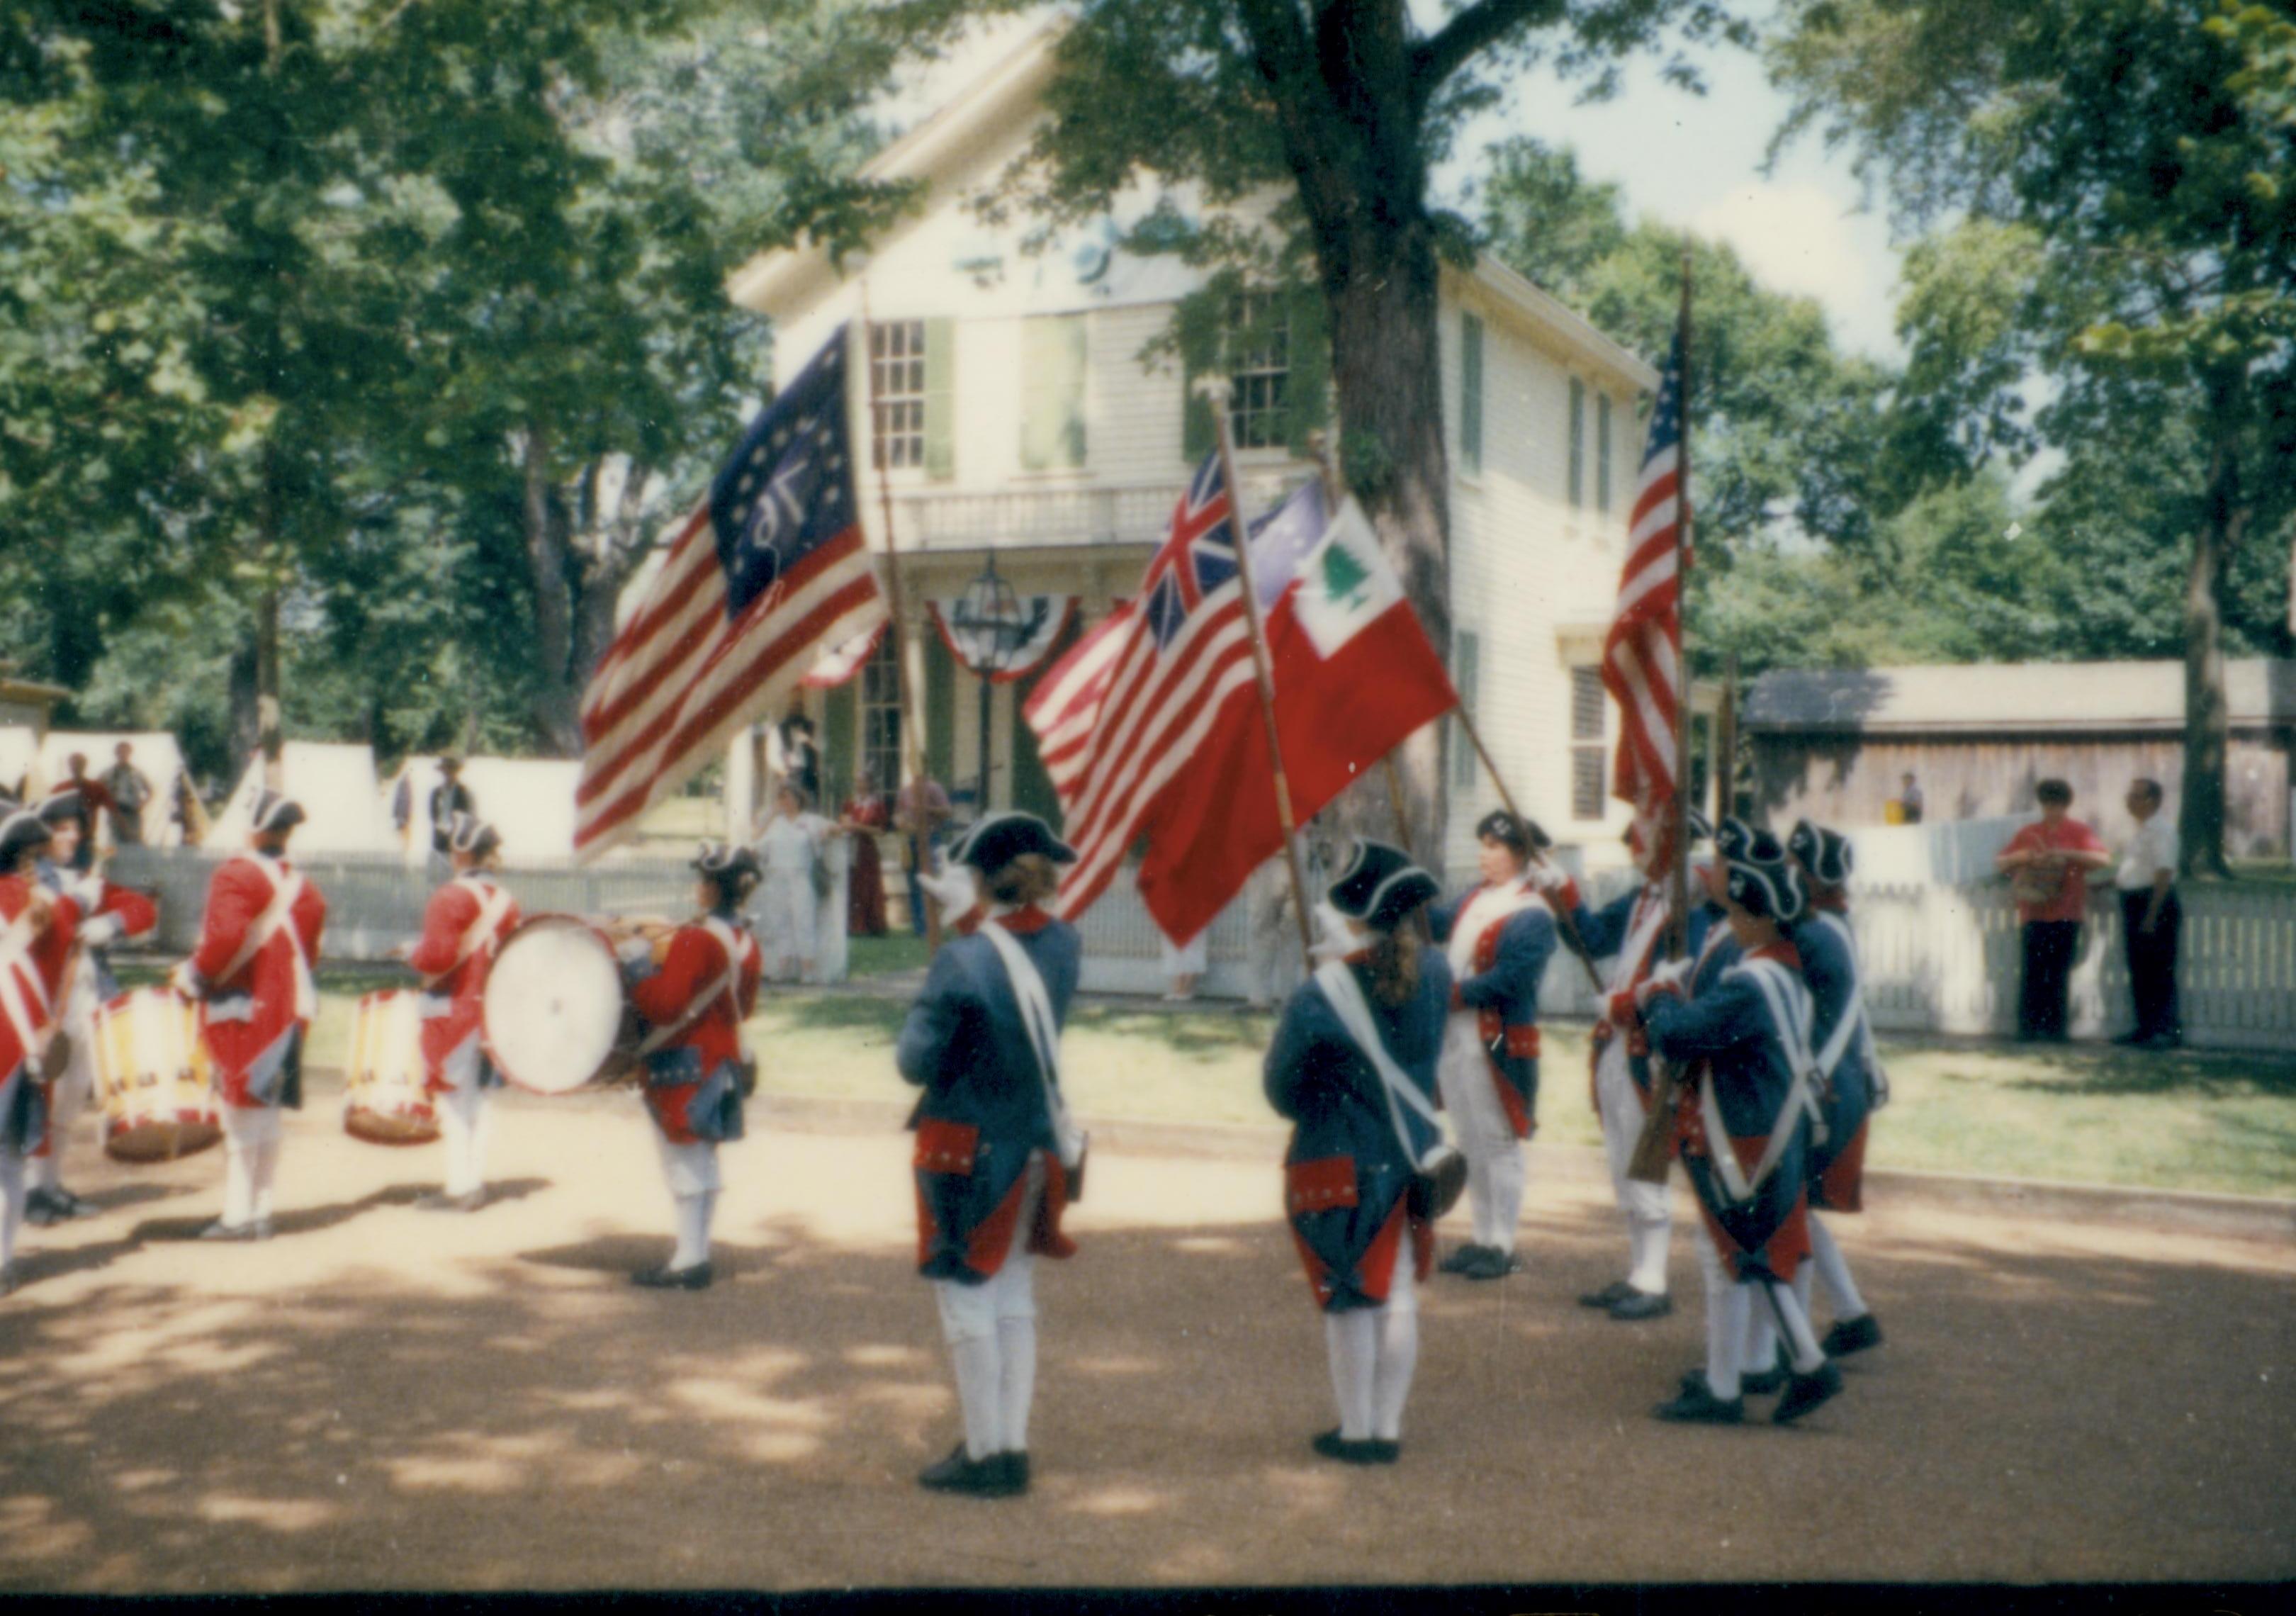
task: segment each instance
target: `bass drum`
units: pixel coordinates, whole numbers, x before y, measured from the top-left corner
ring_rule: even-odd
[[[507,1082],[534,1094],[557,1095],[611,1083],[631,1070],[639,1038],[636,1016],[627,999],[614,940],[600,928],[578,916],[542,914],[525,920],[500,947],[491,968],[481,1003],[483,1038],[488,1053]]]
[[[97,1101],[103,1113],[103,1145],[106,1154],[123,1162],[144,1164],[171,1161],[216,1144],[223,1136],[207,1054],[198,1030],[196,1006],[165,986],[137,988],[116,997],[96,1011],[94,1028],[94,1062]]]
[[[438,1140],[440,1129],[428,1089],[422,1052],[418,996],[411,990],[386,989],[364,995],[356,1006],[346,1079],[344,1128],[348,1135],[369,1143],[389,1145],[424,1144]]]

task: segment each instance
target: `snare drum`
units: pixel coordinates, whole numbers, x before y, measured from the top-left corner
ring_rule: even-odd
[[[350,1057],[346,1067],[345,1132],[365,1142],[391,1145],[422,1144],[435,1141],[440,1133],[432,1101],[426,1090],[424,1064],[421,1052],[418,996],[411,990],[388,989],[368,993],[358,1001],[353,1019]]]
[[[104,1116],[104,1150],[114,1160],[138,1164],[170,1161],[210,1146],[222,1137],[218,1105],[212,1093],[209,1062],[197,1028],[195,1005],[165,986],[152,986],[123,993],[99,1008],[94,1017],[94,1046],[96,1095]]]
[[[481,1004],[483,1037],[488,1053],[506,1081],[532,1093],[556,1095],[617,1080],[629,1071],[639,1039],[637,1019],[627,1000],[614,941],[605,931],[576,915],[538,915],[526,919],[500,947],[488,974]]]

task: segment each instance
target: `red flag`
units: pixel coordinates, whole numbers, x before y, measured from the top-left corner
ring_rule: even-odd
[[[1628,545],[1613,622],[1607,636],[1602,669],[1604,685],[1620,707],[1622,721],[1613,776],[1613,794],[1634,804],[1646,836],[1662,849],[1661,868],[1671,862],[1672,806],[1679,771],[1676,752],[1681,678],[1680,557],[1683,341],[1678,332],[1655,402],[1630,523]]]

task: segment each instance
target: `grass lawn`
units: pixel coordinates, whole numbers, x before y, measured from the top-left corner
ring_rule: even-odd
[[[2052,1049],[1883,1039],[1892,1100],[1877,1121],[1870,1160],[1877,1167],[2296,1197],[2296,1054],[2144,1054],[2089,1046]],[[1074,1017],[1063,1046],[1068,1084],[1081,1116],[1204,1123],[1275,1123],[1260,1093],[1260,1060],[1274,1029],[1271,1016],[1086,1006]],[[914,1095],[894,1073],[891,1051],[906,1007],[899,1002],[843,993],[772,992],[748,1027],[769,1093],[903,1102]],[[1542,1143],[1593,1145],[1599,1140],[1587,1097],[1585,1029],[1560,1024],[1547,1028],[1540,1110]],[[405,980],[403,973],[380,967],[366,972],[329,971],[311,1046],[316,1064],[332,1067],[341,1061],[357,994]],[[855,964],[882,972],[922,964],[922,946],[904,937],[857,941]]]

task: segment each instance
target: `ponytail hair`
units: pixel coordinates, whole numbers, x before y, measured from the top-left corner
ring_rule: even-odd
[[[1365,966],[1373,998],[1390,1008],[1409,1001],[1418,991],[1422,972],[1422,942],[1412,930],[1400,927],[1392,931],[1373,931],[1366,952]]]

